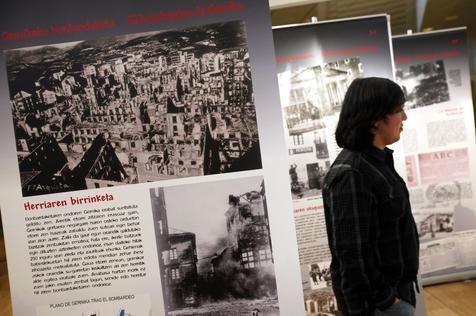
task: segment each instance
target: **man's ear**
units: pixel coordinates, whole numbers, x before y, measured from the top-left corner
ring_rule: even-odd
[[[382,120],[377,120],[379,121],[375,121],[371,123],[371,125],[370,132],[375,135],[380,127],[381,123],[382,125]]]

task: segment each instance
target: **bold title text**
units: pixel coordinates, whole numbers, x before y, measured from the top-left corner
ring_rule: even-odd
[[[79,24],[69,24],[60,26],[52,25],[48,28],[39,27],[32,29],[26,28],[21,31],[15,32],[3,32],[1,37],[3,41],[13,41],[25,39],[29,39],[49,36],[52,35],[62,35],[72,33],[76,33],[86,31],[95,31],[103,29],[110,29],[116,27],[116,22],[110,19],[106,19],[102,21],[87,22]]]
[[[193,8],[177,9],[173,11],[161,11],[152,14],[138,13],[128,14],[126,18],[120,22],[125,23],[131,26],[146,24],[153,24],[172,21],[181,20],[193,17],[202,17],[208,15],[212,15],[230,13],[242,13],[245,9],[245,5],[237,0],[231,0],[223,4],[211,3],[204,6],[197,6]],[[44,27],[27,27],[19,31],[5,31],[1,33],[1,40],[6,41],[14,41],[48,37],[49,36],[57,36],[88,31],[96,31],[116,28],[117,24],[114,19],[105,19],[100,21],[86,21],[82,23],[61,25],[52,25]]]
[[[29,211],[40,210],[59,207],[67,206],[71,205],[72,206],[84,204],[98,203],[99,202],[113,201],[114,199],[113,195],[105,193],[107,194],[98,194],[90,196],[84,197],[69,197],[69,199],[61,200],[50,201],[46,201],[34,203],[28,202],[24,202],[24,207],[25,211]]]
[[[179,9],[171,12],[163,11],[153,14],[130,14],[128,17],[128,24],[133,25],[148,24],[157,23],[165,21],[169,21],[180,20],[188,18],[195,16],[201,17],[201,16],[218,14],[223,13],[240,12],[244,11],[245,7],[243,3],[236,2],[232,0],[227,3],[222,5],[211,3],[207,6],[198,6],[193,9]]]
[[[458,57],[461,55],[460,51],[454,50],[452,51],[448,51],[429,54],[420,54],[413,57],[400,56],[395,59],[395,64],[407,63],[416,60],[416,61],[421,60],[430,60],[448,58]]]
[[[374,53],[379,51],[379,47],[376,45],[369,45],[371,46],[356,47],[337,50],[325,50],[321,52],[321,57],[347,56],[351,56],[359,54],[368,53]],[[297,61],[316,58],[317,56],[314,54],[307,53],[302,55],[296,55],[277,57],[276,59],[276,63],[288,62]]]

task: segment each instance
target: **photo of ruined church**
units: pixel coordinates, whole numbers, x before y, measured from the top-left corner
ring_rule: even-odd
[[[322,118],[340,112],[341,105],[348,87],[353,80],[357,78],[363,77],[364,73],[362,64],[359,57],[354,57],[324,64],[296,71],[290,74],[284,73],[279,76],[280,88],[285,91],[289,91],[289,95],[284,95],[284,101],[282,98],[283,110],[289,132],[289,135],[298,135],[325,127]]]
[[[167,187],[153,188],[150,192],[158,253],[163,297],[167,315],[279,315],[279,310],[267,208],[264,182],[261,176],[240,179]]]
[[[7,72],[23,197],[28,196],[179,178],[241,171],[261,168],[259,142],[246,32],[242,20],[173,30],[124,35],[110,38],[41,46],[6,51]]]

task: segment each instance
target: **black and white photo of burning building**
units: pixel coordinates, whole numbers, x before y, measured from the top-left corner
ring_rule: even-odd
[[[125,35],[109,38],[26,48],[6,51],[7,73],[23,195],[27,196],[185,177],[223,173],[261,168],[258,132],[245,25],[241,20],[184,29]]]
[[[449,101],[450,99],[449,88],[446,76],[444,62],[443,60],[438,60],[436,61],[413,65],[410,65],[408,69],[397,68],[396,73],[396,80],[401,85],[405,95],[406,101],[405,105],[407,109],[412,109],[431,105]]]
[[[279,310],[265,191],[264,183],[261,176],[223,181],[156,188],[150,191],[156,239],[159,256],[159,263],[165,309],[168,315],[212,315],[216,316],[233,315],[279,315]]]

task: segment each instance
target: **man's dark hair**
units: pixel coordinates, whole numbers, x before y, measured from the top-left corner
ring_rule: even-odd
[[[374,136],[371,130],[378,120],[385,119],[387,115],[393,113],[400,105],[404,104],[405,100],[404,93],[398,84],[386,78],[370,77],[368,78],[359,78],[354,80],[349,87],[345,96],[335,134],[336,139],[338,146],[352,150],[360,150],[371,146]]]

